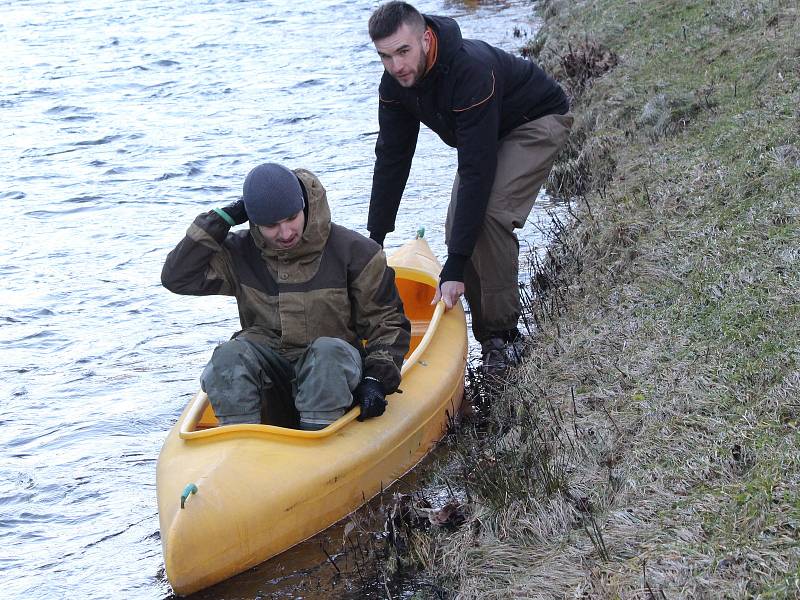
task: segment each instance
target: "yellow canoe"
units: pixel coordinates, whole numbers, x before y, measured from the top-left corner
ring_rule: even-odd
[[[462,402],[467,349],[466,318],[460,305],[445,313],[443,303],[431,306],[440,267],[425,240],[419,239],[409,242],[389,258],[412,329],[412,344],[402,371],[401,394],[390,395],[384,416],[362,422],[354,420],[360,411],[356,407],[323,431],[309,432],[264,425],[218,426],[206,395],[200,391],[188,405],[164,443],[157,465],[157,491],[162,547],[168,580],[177,594],[184,595],[205,588],[267,560],[334,524],[394,482],[422,459],[445,432],[449,421],[458,411]]]

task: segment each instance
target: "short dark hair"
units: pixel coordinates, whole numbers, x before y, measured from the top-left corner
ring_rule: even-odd
[[[384,39],[392,35],[404,24],[408,25],[412,29],[416,28],[421,31],[425,29],[425,20],[421,13],[414,7],[406,2],[394,0],[379,7],[372,15],[369,20],[368,27],[370,37],[374,41]]]

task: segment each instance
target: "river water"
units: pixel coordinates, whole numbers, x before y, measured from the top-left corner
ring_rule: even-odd
[[[4,598],[166,598],[171,594],[163,573],[155,495],[155,467],[162,440],[198,386],[198,376],[215,344],[228,338],[239,325],[233,299],[173,296],[159,285],[162,261],[196,214],[238,198],[244,174],[263,160],[313,170],[327,188],[334,220],[364,233],[377,127],[377,83],[383,70],[365,30],[376,1],[199,0],[63,0],[0,0],[0,199],[6,234],[0,238],[0,403],[0,595]],[[387,250],[397,247],[423,225],[437,255],[444,257],[443,222],[456,162],[455,154],[424,128],[396,230],[387,240]],[[536,26],[530,1],[418,1],[422,11],[457,17],[466,37],[478,37],[513,51]],[[303,565],[321,563],[317,553],[272,560],[270,570],[251,573],[203,597],[303,597]],[[538,244],[536,221],[544,218],[541,202],[521,238]]]

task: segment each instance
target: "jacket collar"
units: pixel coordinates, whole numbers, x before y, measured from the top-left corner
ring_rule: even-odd
[[[423,15],[428,27],[432,32],[435,40],[428,53],[434,55],[429,57],[429,63],[426,67],[425,76],[418,82],[417,87],[425,89],[434,81],[439,74],[446,74],[455,55],[460,49],[463,43],[463,39],[460,28],[456,21],[449,17],[445,17],[429,15]]]
[[[425,76],[429,72],[436,62],[438,55],[438,38],[436,34],[429,25],[426,30],[431,33],[431,41],[427,56],[426,57],[426,61]]]

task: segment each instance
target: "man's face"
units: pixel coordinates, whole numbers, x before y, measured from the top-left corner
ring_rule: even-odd
[[[375,46],[385,69],[402,87],[410,87],[416,84],[425,73],[427,54],[430,47],[431,37],[430,31],[426,29],[422,32],[410,28],[407,24],[403,23],[395,33],[383,39],[374,41]]]
[[[293,248],[298,245],[302,238],[305,222],[305,217],[303,209],[293,216],[273,224],[265,225],[258,225],[258,228],[263,237],[268,247],[275,250],[287,250]]]

